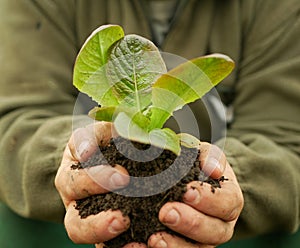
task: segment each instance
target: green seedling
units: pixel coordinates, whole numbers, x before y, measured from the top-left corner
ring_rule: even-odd
[[[153,145],[169,150],[178,155],[180,154],[180,146],[197,147],[200,141],[191,135],[183,133],[177,134],[172,130],[164,127],[165,122],[170,118],[175,111],[180,109],[185,105],[199,99],[231,73],[234,67],[234,63],[228,56],[221,54],[214,54],[193,59],[183,63],[168,72],[165,63],[157,47],[147,39],[134,34],[125,35],[123,29],[117,25],[105,25],[100,27],[91,34],[81,49],[76,60],[74,71],[73,84],[81,91],[89,96],[100,105],[90,111],[88,115],[96,120],[113,122],[115,128],[119,135],[130,140]]]

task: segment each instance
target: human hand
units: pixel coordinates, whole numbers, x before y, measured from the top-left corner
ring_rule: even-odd
[[[187,191],[184,196],[183,202],[169,202],[162,207],[159,214],[160,221],[168,227],[178,233],[195,241],[195,243],[191,243],[182,238],[162,232],[154,234],[149,238],[148,245],[153,248],[171,247],[172,248],[211,248],[226,242],[230,240],[233,234],[234,227],[241,212],[244,203],[243,196],[235,175],[224,154],[215,146],[203,142],[200,147],[200,159],[203,166],[203,170],[213,178],[219,178],[222,174],[229,180],[221,184],[221,189],[217,189],[212,193],[210,184],[206,183],[192,182],[187,185]]]
[[[92,215],[86,218],[82,219],[75,208],[76,200],[81,199],[96,194],[101,194],[127,185],[129,181],[128,173],[124,168],[118,165],[114,167],[99,165],[84,169],[77,170],[71,169],[71,165],[87,160],[98,148],[98,145],[108,143],[113,134],[111,123],[103,122],[99,122],[88,126],[75,130],[70,139],[65,149],[60,167],[55,178],[55,185],[62,199],[66,209],[66,213],[64,223],[70,239],[76,243],[87,243],[92,244],[101,243],[115,237],[128,228],[130,221],[128,217],[124,217],[120,211],[111,211],[101,212],[96,215]]]

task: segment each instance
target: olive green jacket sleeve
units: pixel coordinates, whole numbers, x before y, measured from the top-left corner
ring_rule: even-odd
[[[236,237],[243,237],[274,232],[294,232],[299,228],[300,218],[300,71],[300,1],[290,1],[280,2],[268,1],[256,1],[252,11],[249,5],[249,1],[244,1],[249,17],[242,27],[242,40],[241,52],[236,75],[235,97],[233,102],[234,120],[227,134],[225,142],[225,153],[237,176],[244,195],[245,206],[236,228]]]
[[[67,1],[62,1],[64,6],[57,5],[49,1],[44,1],[57,17],[50,17],[43,11],[35,1],[27,0],[16,1],[4,0],[0,2],[0,37],[1,41],[0,50],[0,147],[0,199],[16,212],[23,216],[48,220],[62,221],[64,209],[58,194],[54,186],[54,178],[61,159],[63,150],[70,136],[72,129],[72,116],[76,92],[72,87],[71,72],[76,53],[72,22],[72,5],[67,9]]]

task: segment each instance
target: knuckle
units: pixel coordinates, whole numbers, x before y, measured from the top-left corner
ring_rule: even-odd
[[[243,196],[241,192],[237,190],[234,194],[233,192],[233,198],[232,196],[233,201],[234,201],[232,206],[233,206],[232,216],[236,218],[238,218],[239,215],[244,205],[244,200]]]
[[[238,207],[240,211],[243,209],[244,205],[244,200],[243,193],[240,191],[238,199]]]
[[[81,137],[86,135],[86,130],[83,128],[76,128],[78,129],[74,130],[68,143],[69,148],[74,149],[75,149],[76,146],[80,138]]]
[[[76,244],[82,243],[82,241],[78,236],[78,235],[73,232],[67,231],[68,237]]]
[[[71,200],[81,198],[79,197],[83,194],[81,192],[86,184],[83,180],[82,177],[81,173],[77,172],[79,171],[73,171],[66,170],[62,171],[60,176],[58,176],[56,184],[57,184],[57,188],[60,194],[64,196],[66,198]]]
[[[54,186],[55,184],[56,189],[60,190],[61,186],[61,176],[59,172],[59,170],[55,177],[54,182]]]
[[[237,219],[239,217],[242,207],[242,202],[238,193],[234,193],[233,196],[228,199],[224,205],[226,210],[225,212],[224,210],[224,220],[228,221],[232,221]]]
[[[70,225],[69,223],[65,223],[65,225],[68,236],[74,243],[79,244],[79,243],[83,243],[83,242],[82,238],[78,235],[78,233],[82,233],[78,231],[76,226],[74,225]]]
[[[59,192],[63,192],[66,186],[66,180],[64,170],[61,169],[63,168],[59,168],[59,170],[58,170],[54,180],[54,184],[56,188]]]
[[[223,228],[218,229],[220,230],[220,231],[219,235],[216,235],[217,239],[215,240],[214,245],[219,245],[227,242],[232,238],[233,234],[233,227],[232,229],[231,225],[224,225]]]
[[[194,218],[191,218],[184,223],[185,228],[184,232],[193,236],[197,236],[200,233],[201,229],[202,218],[198,216],[194,216]]]
[[[233,229],[231,223],[221,223],[223,224],[217,223],[213,224],[209,226],[211,227],[203,229],[201,234],[200,232],[198,236],[200,239],[198,237],[197,241],[201,243],[208,244],[213,246],[217,246],[219,245],[227,242],[232,238],[233,234]]]
[[[61,190],[62,193],[65,197],[66,198],[70,200],[76,200],[78,198],[76,193],[73,187],[66,186],[66,187],[62,189],[64,190]]]
[[[239,216],[239,210],[235,208],[233,209],[226,214],[224,219],[227,221],[232,221],[236,220]]]

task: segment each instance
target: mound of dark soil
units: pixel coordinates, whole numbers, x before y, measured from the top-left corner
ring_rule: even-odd
[[[72,166],[73,170],[101,164],[121,165],[126,168],[131,177],[130,184],[124,189],[100,195],[94,195],[84,199],[78,200],[76,208],[82,218],[110,209],[114,210],[119,209],[125,215],[130,216],[131,224],[128,230],[114,239],[109,241],[105,242],[106,248],[114,248],[121,247],[130,242],[141,242],[146,243],[150,235],[159,231],[166,231],[170,233],[175,233],[159,222],[158,217],[159,210],[166,202],[175,201],[182,201],[182,197],[186,189],[186,184],[192,181],[207,182],[212,185],[212,192],[215,187],[220,187],[219,181],[225,179],[214,180],[207,178],[201,170],[198,158],[199,154],[199,150],[183,147],[181,153],[178,157],[173,153],[169,151],[147,145],[129,141],[119,137],[112,140],[108,146],[102,147],[86,162]]]

